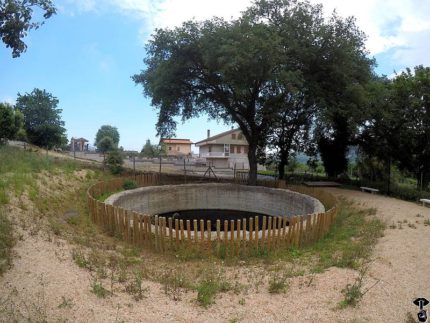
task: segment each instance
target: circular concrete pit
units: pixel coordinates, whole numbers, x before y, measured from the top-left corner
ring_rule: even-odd
[[[309,196],[288,190],[263,187],[229,184],[209,183],[207,184],[194,184],[151,186],[121,192],[114,194],[107,199],[105,203],[131,210],[144,214],[172,217],[176,219],[192,220],[211,220],[212,230],[215,230],[215,220],[234,220],[258,216],[277,216],[286,217],[316,213],[321,213],[325,211],[324,207],[320,201]],[[261,230],[262,221],[259,221]]]

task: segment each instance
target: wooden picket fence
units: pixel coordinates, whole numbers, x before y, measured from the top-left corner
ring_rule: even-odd
[[[210,220],[204,221],[176,219],[142,214],[119,207],[106,204],[96,198],[106,193],[113,193],[121,189],[126,180],[134,180],[139,187],[183,183],[183,178],[178,175],[170,175],[154,173],[144,173],[131,177],[119,178],[94,184],[87,190],[88,205],[92,221],[109,234],[124,240],[129,243],[159,252],[174,251],[184,249],[202,251],[221,256],[258,252],[262,252],[279,248],[297,247],[310,244],[323,237],[329,230],[336,216],[336,206],[332,207],[325,213],[286,217],[260,216],[250,217],[239,220],[222,221],[218,220],[213,224],[216,230],[212,230],[212,224]],[[285,181],[270,181],[270,183],[258,183],[262,185],[267,184],[267,186],[285,188]],[[202,178],[187,178],[187,182],[201,182]]]

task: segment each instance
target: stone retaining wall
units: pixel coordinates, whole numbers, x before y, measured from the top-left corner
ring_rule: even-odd
[[[249,186],[230,184],[209,183],[207,184],[194,184],[170,185],[143,187],[114,194],[107,199],[105,203],[144,214],[155,215],[174,211],[204,209],[218,209],[246,211],[256,213],[273,216],[292,216],[326,212],[321,202],[310,196],[284,189],[277,189],[265,187]]]

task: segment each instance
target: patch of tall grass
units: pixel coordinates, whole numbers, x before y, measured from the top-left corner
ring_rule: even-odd
[[[38,192],[37,181],[37,175],[44,171],[53,172],[60,169],[66,173],[71,173],[80,168],[76,162],[66,160],[59,162],[41,153],[3,145],[0,149],[0,205],[4,205],[9,202],[10,192],[19,197],[25,190],[31,192],[31,197],[37,196]]]
[[[15,239],[13,234],[12,225],[10,221],[7,217],[3,209],[0,206],[0,276],[10,267],[12,258],[12,248],[15,243]]]

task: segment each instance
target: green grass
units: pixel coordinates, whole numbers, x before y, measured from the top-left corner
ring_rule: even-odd
[[[14,238],[12,225],[10,221],[6,216],[4,211],[0,206],[0,276],[10,267],[12,258],[12,249],[15,243],[15,238]]]
[[[25,151],[19,148],[2,145],[0,148],[0,206],[9,203],[10,193],[18,197],[25,191],[27,191],[31,200],[36,200],[38,196],[38,189],[37,182],[38,174],[44,171],[55,173],[60,170],[66,174],[70,174],[82,167],[74,161],[64,160],[57,160],[29,150]]]
[[[326,236],[305,250],[307,254],[317,254],[319,259],[316,268],[317,272],[332,266],[357,269],[363,260],[369,257],[373,248],[377,241],[383,234],[385,228],[385,224],[377,218],[371,215],[374,211],[370,209],[364,210],[355,209],[350,203],[343,201],[339,207],[339,212],[331,229]]]
[[[102,286],[102,283],[98,282],[93,282],[91,291],[98,297],[101,298],[105,298],[110,295],[109,291]]]
[[[269,286],[268,289],[269,293],[276,294],[282,293],[286,291],[288,287],[287,276],[277,272],[270,278],[269,282]]]
[[[202,306],[206,308],[211,304],[214,303],[214,299],[217,294],[231,290],[231,286],[225,279],[222,275],[211,272],[207,274],[207,276],[202,279],[195,287],[197,291],[197,302]]]

